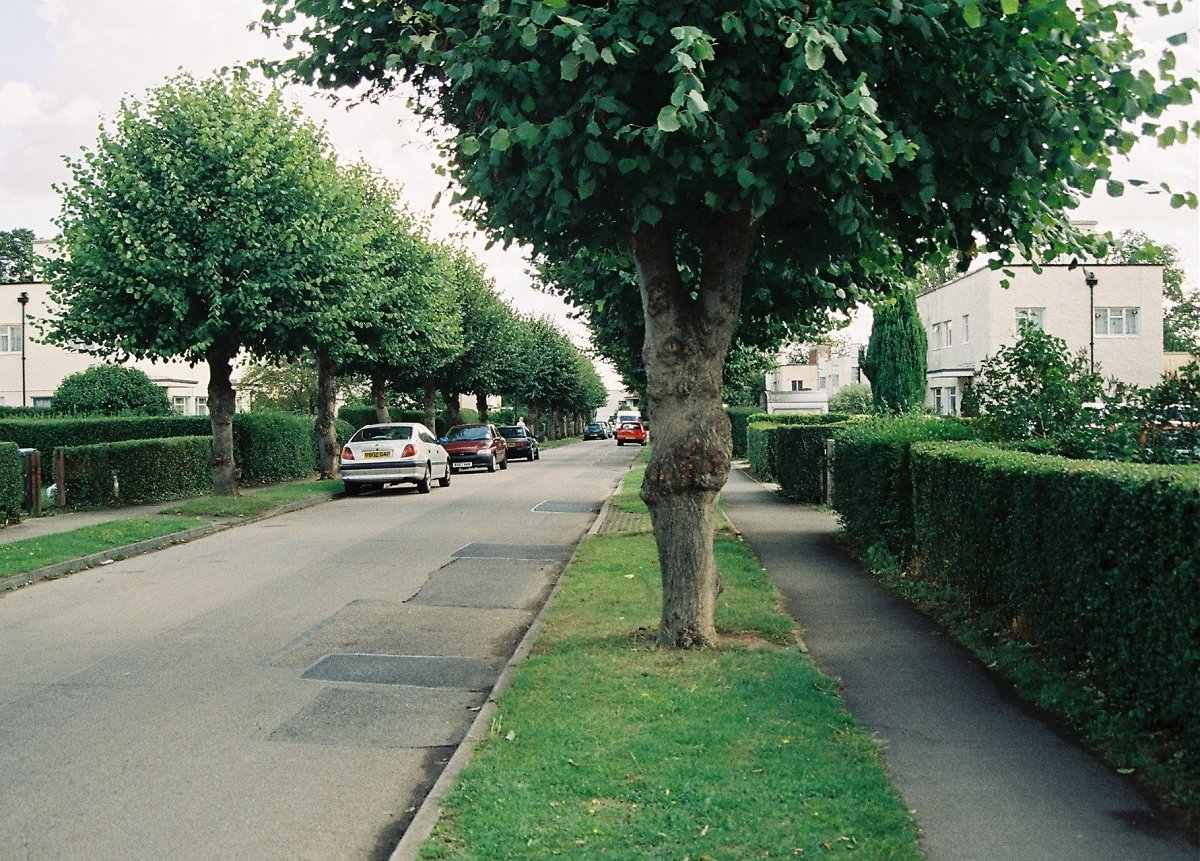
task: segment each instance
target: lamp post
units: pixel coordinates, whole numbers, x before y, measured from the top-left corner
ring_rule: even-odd
[[[1089,361],[1090,363],[1089,372],[1094,374],[1095,367],[1094,346],[1095,329],[1094,308],[1094,291],[1098,283],[1098,279],[1093,271],[1087,271],[1085,274],[1085,282],[1089,290]]]
[[[26,340],[25,336],[26,324],[26,307],[30,300],[27,292],[23,291],[18,295],[18,301],[21,307],[21,366],[22,388],[22,407],[27,406],[26,389]]]

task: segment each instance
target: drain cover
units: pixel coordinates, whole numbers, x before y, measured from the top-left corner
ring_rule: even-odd
[[[602,507],[602,503],[587,501],[568,501],[546,500],[531,509],[535,512],[548,513],[586,513],[599,511]]]
[[[527,560],[568,559],[570,548],[560,545],[528,544],[514,544],[510,545],[498,544],[472,543],[454,552],[452,556],[459,558],[522,559]]]
[[[302,678],[339,682],[350,682],[480,691],[491,689],[503,666],[503,661],[454,656],[413,656],[366,654],[330,654],[319,660],[302,674]]]

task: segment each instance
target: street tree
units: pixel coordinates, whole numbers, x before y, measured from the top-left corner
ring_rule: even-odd
[[[871,382],[871,391],[876,411],[883,413],[902,413],[921,406],[925,394],[927,359],[927,338],[916,307],[915,296],[910,289],[898,293],[890,300],[875,307],[871,333],[867,347],[860,357],[860,368]]]
[[[24,228],[18,228],[8,231],[0,231],[0,283],[28,283],[33,281],[35,276],[35,263],[32,245],[35,238],[34,231]]]
[[[1128,4],[1055,0],[882,4],[875,0],[754,2],[732,5],[669,0],[575,3],[560,1],[403,4],[383,15],[374,6],[330,0],[272,0],[261,28],[285,35],[294,55],[271,68],[300,81],[377,98],[401,87],[425,116],[446,125],[445,155],[476,223],[499,240],[526,243],[547,259],[570,260],[577,251],[624,254],[636,273],[646,331],[642,354],[656,442],[641,492],[651,511],[664,586],[660,644],[697,647],[716,641],[713,613],[718,589],[712,544],[716,498],[728,475],[732,437],[721,403],[722,369],[740,315],[757,312],[788,321],[801,309],[853,307],[870,276],[947,246],[970,258],[979,236],[1002,256],[1083,253],[1086,243],[1069,224],[1069,211],[1099,182],[1120,191],[1109,177],[1112,154],[1133,145],[1132,122],[1157,119],[1170,103],[1189,103],[1197,83],[1175,77],[1173,57],[1147,73],[1126,29]],[[758,276],[787,268],[791,279]],[[1176,199],[1194,205],[1194,193]]]
[[[80,372],[70,374],[61,381],[53,396],[53,407],[58,413],[104,415],[168,415],[171,411],[171,403],[163,389],[154,383],[147,374],[136,368],[112,364],[98,364]]]
[[[68,162],[72,180],[62,188],[61,257],[50,268],[50,296],[57,309],[49,324],[47,341],[102,356],[184,360],[209,367],[208,401],[213,431],[213,493],[237,494],[231,427],[235,404],[231,378],[233,360],[242,350],[252,358],[291,358],[304,352],[330,303],[326,290],[346,261],[354,259],[353,238],[334,228],[348,220],[330,217],[343,196],[332,190],[337,172],[324,134],[285,104],[279,91],[265,91],[238,73],[198,80],[184,74],[171,79],[142,100],[124,99],[113,122],[101,128],[95,148]]]

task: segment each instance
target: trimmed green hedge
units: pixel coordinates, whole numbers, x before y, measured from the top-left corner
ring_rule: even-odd
[[[778,437],[777,433],[781,426],[777,423],[765,421],[757,421],[749,424],[746,431],[747,458],[752,472],[760,481],[773,482],[777,479],[774,469],[777,462]]]
[[[832,424],[839,423],[849,420],[852,416],[840,413],[781,413],[767,414],[760,411],[756,411],[748,417],[748,423],[754,423],[769,422],[784,425],[799,425]]]
[[[817,504],[822,503],[826,462],[826,442],[842,428],[847,426],[846,421],[837,423],[790,425],[779,426],[775,432],[775,461],[773,471],[785,497],[802,503]]]
[[[211,491],[211,468],[212,444],[211,435],[140,440],[62,447],[65,458],[64,486],[67,502],[72,505],[118,506],[201,495]]]
[[[235,414],[233,424],[235,462],[239,473],[239,482],[245,484],[259,484],[286,481],[311,475],[316,471],[318,460],[318,445],[311,418],[283,412],[253,412]]]
[[[1154,735],[1191,774],[1200,773],[1200,522],[1200,466],[1170,467],[1067,459],[1007,450],[978,443],[924,443],[911,447],[911,474],[913,486],[914,574],[938,589],[951,590],[977,616],[1005,626],[1012,635],[1037,645],[1052,667],[1076,673],[1101,692],[1107,706],[1141,732]]]
[[[16,443],[0,442],[0,516],[5,524],[19,522],[24,489],[23,482],[21,457]]]
[[[913,542],[912,511],[912,490],[909,463],[909,449],[914,442],[926,440],[966,440],[974,437],[973,427],[958,420],[929,417],[880,417],[852,424],[839,430],[830,467],[833,486],[831,502],[853,544],[876,565],[904,565],[911,558]]]
[[[731,425],[732,447],[732,458],[741,460],[747,456],[747,427],[751,416],[761,414],[761,410],[756,407],[733,407],[725,409]]]

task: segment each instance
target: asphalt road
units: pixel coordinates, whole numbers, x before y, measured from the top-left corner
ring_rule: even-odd
[[[0,596],[0,859],[310,859],[314,860],[387,858],[417,806],[463,735],[581,537],[638,451],[599,441],[548,450],[537,463],[513,463],[505,472],[455,474],[450,487],[421,496],[408,487],[323,504]]]

